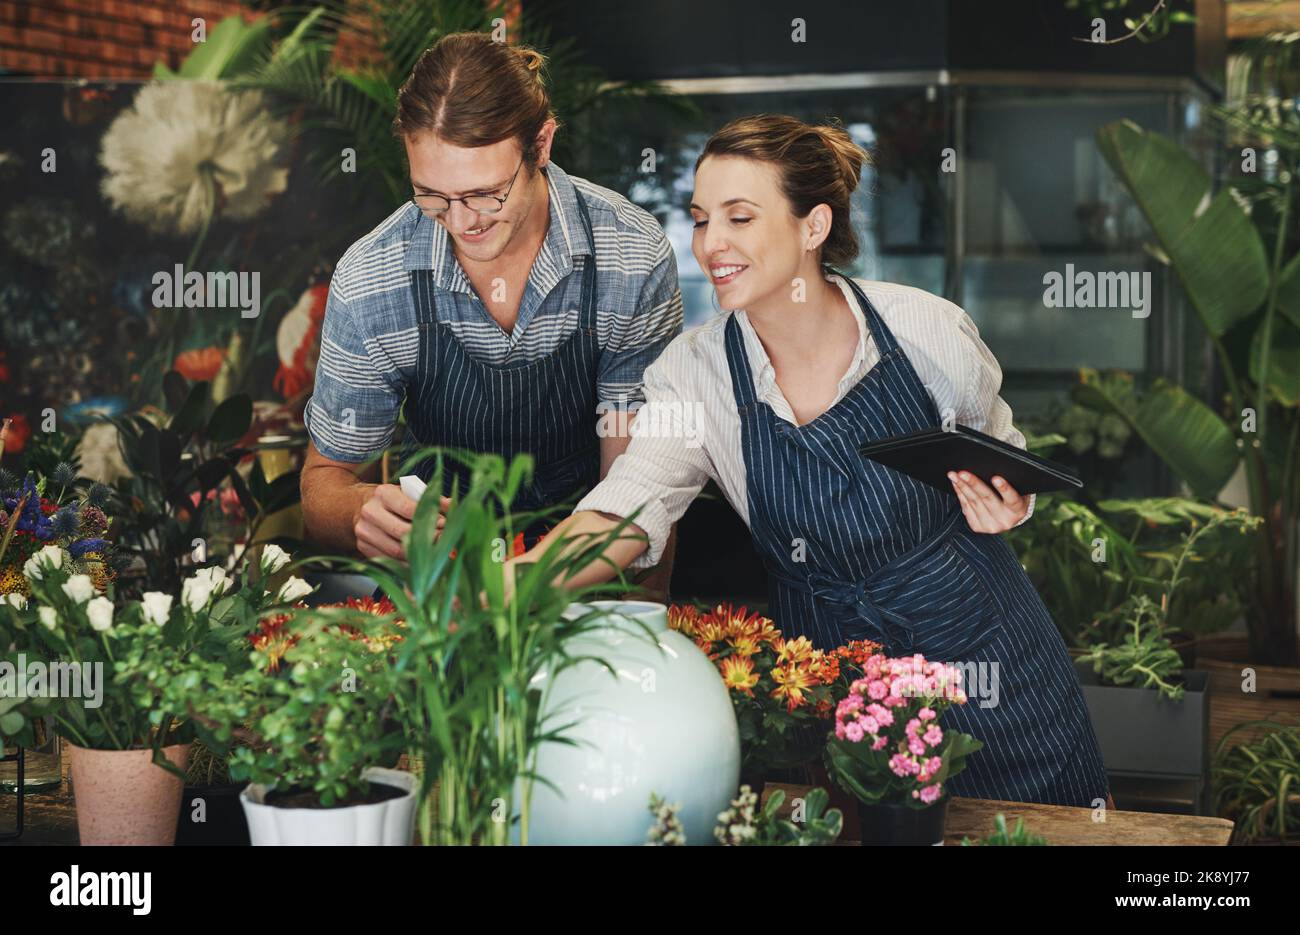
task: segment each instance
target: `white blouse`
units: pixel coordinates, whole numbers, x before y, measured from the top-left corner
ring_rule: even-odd
[[[715,481],[739,516],[748,524],[747,485],[740,426],[725,349],[726,313],[680,334],[644,373],[645,404],[637,410],[627,450],[616,459],[606,477],[576,505],[576,511],[591,510],[627,517],[640,508],[633,522],[647,533],[650,548],[632,563],[637,569],[658,563],[671,528],[710,479]],[[909,286],[858,279],[857,283],[890,328],[934,401],[940,415],[1024,449],[1025,437],[1013,426],[1011,409],[998,394],[1003,374],[994,356],[980,339],[976,325],[962,309],[948,300]],[[777,417],[794,424],[793,411],[775,381],[775,371],[746,313],[736,310],[759,400],[770,405]],[[826,277],[840,287],[858,323],[858,350],[839,384],[833,406],[868,373],[880,357],[864,315],[847,283],[835,274]]]

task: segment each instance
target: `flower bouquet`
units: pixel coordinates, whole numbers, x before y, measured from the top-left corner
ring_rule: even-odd
[[[769,618],[722,603],[707,612],[689,604],[669,607],[669,625],[693,640],[716,665],[733,701],[742,744],[742,773],[759,789],[768,770],[794,769],[818,761],[835,708],[835,698],[845,694],[867,660],[881,648],[871,641],[855,641],[831,651],[815,650],[807,638],[785,639]]]
[[[218,657],[248,651],[237,638],[260,614],[285,600],[219,567],[200,568],[184,583],[179,604],[170,593],[153,592],[118,608],[111,581],[100,594],[93,579],[62,546],[49,543],[24,563],[23,574],[29,601],[14,591],[0,610],[0,736],[22,740],[31,733],[34,719],[52,716],[57,733],[67,741],[82,843],[171,843],[193,726],[180,706],[167,704],[145,678],[172,656]]]
[[[967,697],[961,686],[961,671],[955,667],[928,661],[919,654],[894,659],[878,654],[867,659],[860,679],[855,680],[835,708],[834,737],[827,742],[826,762],[834,782],[858,799],[863,843],[912,844],[941,844],[948,797],[944,793],[944,783],[964,769],[966,756],[982,748],[982,742],[955,730],[944,731],[939,724],[940,716],[952,705],[966,704]]]

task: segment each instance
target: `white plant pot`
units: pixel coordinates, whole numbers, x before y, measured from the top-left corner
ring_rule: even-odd
[[[714,664],[691,640],[668,627],[666,607],[653,603],[605,601],[573,607],[577,613],[592,605],[611,613],[608,624],[565,645],[567,653],[605,659],[618,675],[591,661],[538,677],[537,685],[550,681],[542,708],[547,728],[574,723],[563,735],[575,744],[545,743],[538,750],[537,773],[557,788],[533,782],[528,844],[643,844],[654,818],[648,808],[651,792],[681,806],[679,815],[688,844],[711,844],[716,819],[737,793],[740,765],[739,733],[731,700]]]
[[[362,773],[367,780],[405,790],[405,795],[375,803],[336,808],[284,808],[265,804],[265,797],[270,790],[262,784],[251,784],[240,793],[240,800],[247,819],[251,844],[255,846],[350,845],[373,846],[405,846],[411,843],[414,823],[417,779],[412,773],[402,771],[372,767]]]

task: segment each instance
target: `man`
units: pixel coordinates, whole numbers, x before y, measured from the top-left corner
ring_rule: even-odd
[[[519,509],[537,509],[571,501],[597,481],[627,445],[628,406],[642,402],[642,372],[681,330],[682,308],[673,253],[659,224],[620,195],[565,173],[549,159],[557,123],[541,76],[542,55],[470,33],[448,35],[424,53],[399,95],[395,128],[407,153],[414,198],[347,250],[333,274],[313,392],[304,415],[311,441],[302,476],[302,502],[308,536],[330,548],[401,558],[415,505],[395,484],[376,483],[370,461],[387,448],[403,405],[408,434],[418,443],[502,454],[533,453],[536,481],[520,495]]]

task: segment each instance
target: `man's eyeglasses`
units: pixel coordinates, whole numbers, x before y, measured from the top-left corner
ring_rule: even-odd
[[[522,158],[520,163],[502,195],[498,196],[489,194],[473,194],[453,199],[442,195],[414,195],[411,200],[428,217],[437,218],[449,210],[452,202],[460,201],[469,210],[482,215],[498,214],[503,208],[523,163]]]

